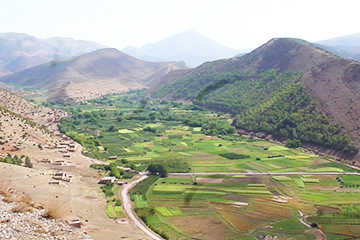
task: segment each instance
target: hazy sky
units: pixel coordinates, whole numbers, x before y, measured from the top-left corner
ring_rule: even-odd
[[[204,35],[232,48],[239,49],[258,46],[275,37],[291,37],[314,41],[336,37],[360,32],[359,19],[360,0],[354,0],[257,0],[100,0],[0,0],[0,32],[13,32],[24,33],[41,38],[59,36],[94,41],[120,50],[129,45],[140,47],[149,42],[156,42],[166,37],[183,31],[190,28],[194,28]]]

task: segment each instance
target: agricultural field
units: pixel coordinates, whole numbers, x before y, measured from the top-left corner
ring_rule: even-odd
[[[125,94],[108,96],[102,99],[93,100],[93,105],[81,105],[77,107],[68,107],[67,111],[72,111],[72,117],[62,120],[61,130],[84,146],[85,154],[104,161],[114,162],[119,165],[133,168],[140,171],[145,169],[151,163],[160,163],[165,165],[169,172],[256,172],[291,172],[295,171],[316,172],[343,172],[342,164],[338,164],[330,162],[304,150],[298,150],[290,149],[278,143],[246,138],[234,134],[234,130],[226,117],[189,105],[182,105],[178,103],[171,103],[155,99],[145,98],[143,92],[139,91]],[[120,160],[114,161],[109,161],[109,156],[115,156]]]
[[[147,200],[150,211],[145,216],[153,222],[171,224],[172,228],[190,238],[199,239],[260,239],[263,235],[281,238],[304,239],[315,239],[318,234],[326,234],[328,239],[346,239],[350,236],[360,239],[360,190],[357,186],[360,182],[360,176],[319,176],[305,175],[303,176],[291,176],[235,177],[229,176],[220,178],[220,176],[202,177],[177,177],[159,178],[149,189],[147,193]],[[311,228],[300,221],[305,218],[305,224],[317,226],[317,228]],[[172,230],[168,230],[168,234],[175,234]],[[348,187],[343,187],[347,181]],[[199,222],[208,224],[197,224]]]
[[[163,165],[168,172],[219,173],[211,176],[190,176],[186,177],[170,176],[166,178],[149,177],[130,191],[138,216],[151,228],[166,239],[259,239],[263,236],[298,239],[314,239],[326,233],[327,239],[339,239],[360,238],[360,177],[344,175],[342,173],[358,171],[341,163],[322,158],[304,149],[291,149],[278,142],[272,142],[236,135],[228,117],[190,105],[185,105],[148,98],[141,92],[133,92],[125,94],[108,96],[102,99],[94,100],[91,105],[83,105],[68,108],[72,113],[72,118],[63,119],[61,130],[83,145],[88,156],[143,172],[151,162]],[[295,172],[306,172],[309,174],[296,176],[245,176],[252,172],[278,173]],[[117,195],[109,201],[106,213],[110,217],[123,216],[119,206],[115,206]],[[340,175],[313,175],[320,172],[336,172]],[[116,156],[118,160],[109,160],[109,156]],[[225,177],[220,173],[235,173]]]

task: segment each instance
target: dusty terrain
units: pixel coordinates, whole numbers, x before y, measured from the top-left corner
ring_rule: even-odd
[[[9,153],[13,156],[25,155],[30,158],[34,168],[28,168],[21,166],[0,163],[0,180],[18,191],[27,193],[37,203],[42,204],[46,207],[55,207],[58,211],[61,219],[68,220],[79,219],[83,224],[82,228],[94,239],[148,239],[138,229],[129,224],[119,224],[105,216],[106,204],[104,196],[98,185],[99,175],[97,171],[89,167],[91,162],[89,158],[82,156],[80,145],[71,141],[65,136],[56,131],[56,122],[47,122],[49,118],[53,119],[54,113],[51,109],[36,106],[16,96],[8,95],[8,101],[1,101],[2,105],[7,107],[23,116],[31,117],[34,122],[27,121],[20,116],[5,109],[0,109],[0,140],[3,144],[0,148],[0,152],[4,157]],[[57,171],[65,172],[72,179],[54,180],[52,175]],[[61,182],[61,185],[49,184],[49,182]],[[49,163],[42,163],[43,159]],[[45,112],[53,112],[49,115]]]

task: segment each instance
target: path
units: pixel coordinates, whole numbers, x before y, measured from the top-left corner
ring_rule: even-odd
[[[149,176],[143,174],[140,178],[135,181],[131,182],[130,182],[122,187],[120,191],[120,195],[121,197],[124,210],[129,219],[130,220],[142,231],[148,236],[153,239],[157,240],[161,240],[162,238],[160,237],[144,224],[137,216],[133,209],[133,205],[130,198],[129,193],[130,189],[132,188],[138,183],[144,180]]]
[[[311,225],[309,225],[306,221],[306,220],[308,216],[303,213],[300,211],[297,212],[300,214],[300,218],[299,220],[302,224],[311,229],[312,229]],[[327,237],[325,233],[319,228],[318,227],[317,232],[320,234],[317,234],[317,240],[327,240]],[[316,216],[315,214],[314,216]]]

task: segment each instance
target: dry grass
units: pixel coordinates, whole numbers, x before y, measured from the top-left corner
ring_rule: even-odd
[[[1,182],[0,180],[0,194],[4,196],[5,197],[7,197],[9,194],[10,188],[11,190],[10,184],[2,180]]]
[[[29,205],[30,204],[23,202],[21,202],[17,204],[12,210],[13,212],[18,213],[33,212],[34,208],[33,206]]]
[[[48,201],[44,203],[43,202],[44,209],[45,207],[45,212],[41,215],[43,215],[43,217],[58,219],[63,219],[67,216],[70,211],[70,207],[64,202],[56,201]]]
[[[3,181],[1,181],[0,184],[0,195],[4,196],[4,201],[10,203],[14,202],[18,204],[12,209],[13,212],[20,213],[28,212],[28,211],[32,212],[36,206],[34,202],[31,197],[27,194],[23,193],[21,194],[17,193],[14,189],[11,188],[11,186]]]

